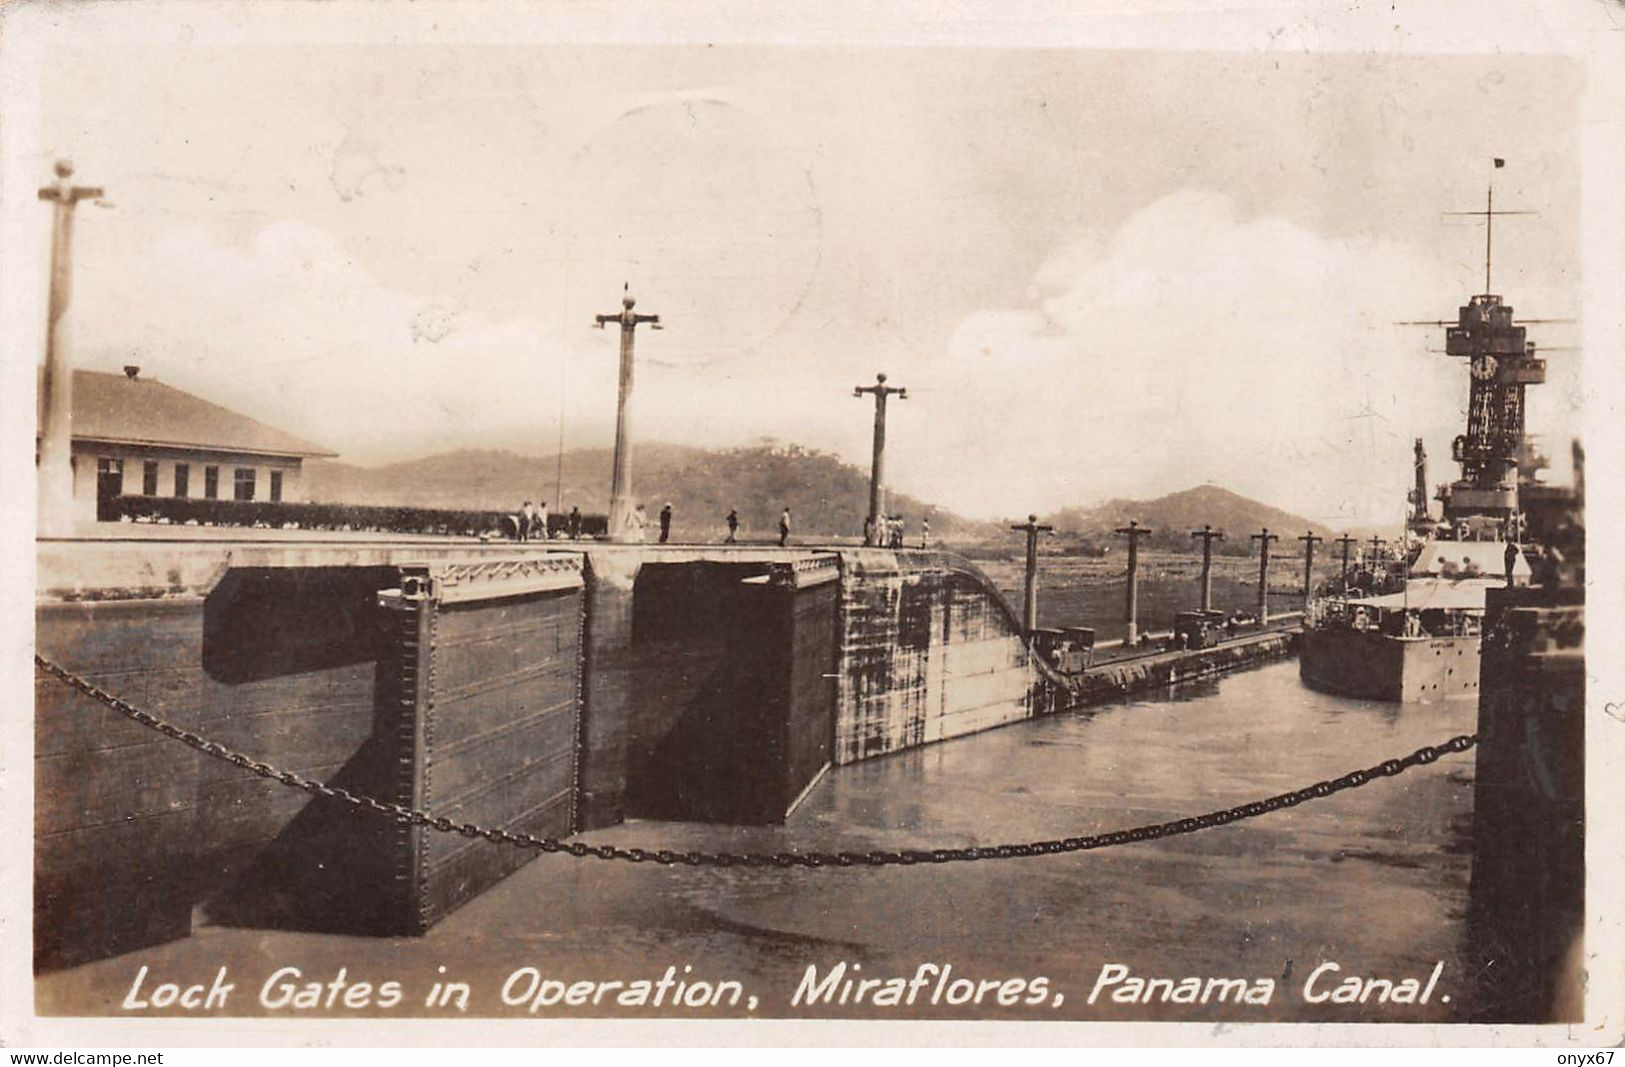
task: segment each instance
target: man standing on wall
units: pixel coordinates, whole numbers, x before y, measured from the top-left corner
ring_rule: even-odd
[[[549,518],[547,502],[543,501],[535,513],[533,537],[544,541],[549,539]]]
[[[740,523],[740,521],[737,509],[731,509],[725,519],[728,532],[725,543],[732,544],[736,543],[737,539],[737,533]]]
[[[672,504],[668,501],[664,505],[659,513],[659,522],[660,526],[659,543],[664,544],[668,542],[670,533],[673,513]]]
[[[790,509],[787,505],[782,511],[779,523],[780,539],[779,543],[781,547],[787,546],[789,541],[791,526],[791,514]]]

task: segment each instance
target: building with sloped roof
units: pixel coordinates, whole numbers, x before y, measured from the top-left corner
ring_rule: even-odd
[[[84,521],[100,517],[106,501],[121,495],[281,501],[302,500],[302,463],[308,457],[335,457],[335,452],[140,374],[138,366],[127,366],[124,375],[84,370],[74,370],[71,427],[74,519]]]

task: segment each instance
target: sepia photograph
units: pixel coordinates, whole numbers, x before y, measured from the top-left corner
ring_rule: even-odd
[[[718,1023],[1007,1024],[1004,1041],[1100,1041],[1086,1025],[1040,1039],[1026,1024],[1136,1024],[1142,1042],[1257,1040],[1256,1024],[1297,1024],[1272,1042],[1610,1044],[1619,1040],[1620,709],[1615,667],[1588,661],[1587,603],[1617,622],[1617,430],[1609,434],[1618,339],[1616,212],[1599,137],[1618,137],[1624,9],[1614,2],[1472,3],[1149,7],[1133,15],[1098,5],[795,8],[618,4],[25,4],[5,12],[0,142],[8,537],[7,644],[5,1044],[45,1046],[93,1020],[128,1045],[155,1019],[167,1044],[286,1042],[339,1019],[370,1024],[337,1041],[411,1043],[416,1026],[455,1020],[472,1045],[530,1023]],[[1597,511],[1588,579],[1587,450]]]

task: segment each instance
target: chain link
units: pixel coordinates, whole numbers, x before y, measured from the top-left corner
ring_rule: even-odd
[[[453,820],[418,809],[360,794],[260,762],[136,707],[36,654],[36,666],[69,686],[127,717],[198,751],[293,788],[349,805],[359,812],[373,812],[405,823],[521,848],[576,857],[667,865],[763,868],[883,866],[929,864],[1042,856],[1084,851],[1187,834],[1274,812],[1399,774],[1412,767],[1433,763],[1446,753],[1464,753],[1477,745],[1477,735],[1459,735],[1437,746],[1425,746],[1408,755],[1283,794],[1192,817],[1108,832],[1025,843],[921,850],[732,852],[653,850],[542,837]]]

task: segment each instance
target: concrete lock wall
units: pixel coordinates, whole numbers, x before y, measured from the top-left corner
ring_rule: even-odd
[[[1577,1021],[1582,1015],[1584,978],[1581,944],[1584,915],[1585,678],[1583,589],[1526,588],[1489,591],[1483,645],[1474,800],[1474,838],[1468,924],[1478,983],[1474,1020],[1504,1022]]]
[[[183,935],[189,930],[192,906],[201,902],[221,920],[282,924],[299,911],[291,887],[267,879],[278,866],[269,857],[297,840],[306,856],[323,852],[323,826],[303,826],[295,837],[284,837],[312,798],[185,747],[45,677],[36,682],[36,955],[41,966],[64,965]],[[249,571],[228,571],[210,594],[40,604],[36,641],[42,654],[181,727],[296,772],[363,788],[379,785],[365,745],[373,731],[380,642],[369,584],[390,574],[369,569]]]
[[[1012,611],[975,568],[945,553],[851,550],[598,546],[575,552],[430,540],[204,540],[41,542],[36,642],[43,655],[136,705],[280,769],[459,820],[552,837],[614,824],[631,815],[756,823],[782,821],[831,762],[851,762],[1025,718],[1060,704],[1041,683]],[[62,967],[187,934],[194,912],[212,922],[377,934],[418,932],[530,858],[531,853],[356,814],[346,807],[202,755],[41,676],[36,703],[36,964]]]
[[[580,593],[572,592],[517,622],[511,605],[483,620],[457,612],[445,630],[448,647],[480,645],[483,654],[442,657],[447,700],[433,724],[406,710],[421,694],[408,691],[410,647],[377,593],[400,582],[399,558],[467,555],[467,545],[108,544],[64,542],[41,546],[35,644],[42,655],[145,710],[282,769],[389,800],[429,799],[458,815],[552,833],[569,833],[573,774],[539,773],[493,764],[492,737],[533,730],[516,750],[527,761],[555,752],[579,674]],[[41,674],[36,681],[35,957],[42,970],[102,958],[188,934],[194,911],[220,923],[389,934],[420,928],[512,867],[519,857],[452,848],[389,820],[359,817],[342,807],[198,753]],[[504,644],[525,646],[515,687],[457,680],[460,661],[494,682]],[[495,722],[514,707],[512,692],[537,708],[532,722]],[[512,784],[520,778],[546,795],[533,805]],[[494,769],[474,782],[466,773],[476,764]]]
[[[843,764],[1028,718],[1034,714],[1038,673],[1011,609],[978,571],[944,553],[851,550],[841,552],[841,641],[838,662],[838,707],[834,747],[834,762]]]

